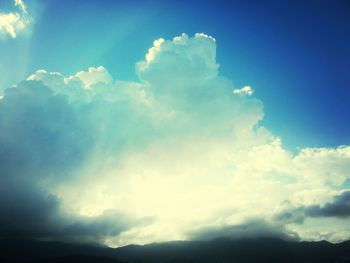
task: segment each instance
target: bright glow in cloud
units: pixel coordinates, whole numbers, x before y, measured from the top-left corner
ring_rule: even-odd
[[[27,27],[30,21],[29,16],[28,18],[27,10],[26,6],[22,0],[14,0],[14,4],[19,10],[18,12],[14,12],[4,13],[0,12],[0,36],[3,35],[8,35],[13,38],[17,37],[17,33]]]
[[[155,40],[153,44],[153,47],[149,49],[148,53],[146,55],[146,60],[148,63],[154,60],[156,55],[159,51],[162,43],[163,43],[166,41],[162,38]]]
[[[6,163],[9,174],[34,178],[30,185],[34,192],[44,188],[38,198],[43,204],[42,214],[52,209],[62,216],[55,219],[55,229],[61,227],[63,232],[45,234],[60,237],[66,232],[78,240],[98,236],[102,241],[114,246],[136,243],[196,238],[203,239],[226,235],[231,237],[267,235],[288,238],[315,239],[321,236],[335,242],[346,238],[349,231],[344,220],[339,223],[336,231],[327,230],[327,236],[322,235],[322,226],[311,234],[303,224],[311,218],[320,223],[325,215],[335,222],[339,214],[347,216],[346,207],[350,165],[350,146],[330,148],[306,148],[295,154],[284,148],[282,139],[273,135],[258,122],[264,117],[262,102],[253,96],[253,90],[248,86],[232,91],[229,80],[219,74],[215,56],[216,52],[216,40],[204,34],[196,34],[193,38],[183,34],[171,40],[157,39],[143,61],[136,64],[140,82],[115,81],[104,67],[92,68],[70,76],[39,70],[17,88],[7,89],[0,103],[0,114],[0,129],[6,131],[0,138],[0,143],[20,156],[0,155],[1,162]],[[57,198],[56,203],[44,202],[41,197],[48,193]],[[12,166],[17,157],[27,161],[20,167]],[[318,212],[317,217],[309,213],[309,206]],[[328,210],[340,206],[343,210],[337,213]],[[78,223],[71,225],[72,221],[79,219]],[[12,178],[2,183],[8,185]],[[29,168],[34,172],[28,175]]]
[[[27,13],[27,8],[23,1],[21,0],[15,0],[15,6],[18,6],[23,13]]]
[[[87,72],[82,71],[77,73],[76,76],[78,78],[82,81],[86,89],[90,89],[94,84],[101,83],[108,84],[112,82],[112,78],[104,67],[101,66],[97,68],[89,68]]]

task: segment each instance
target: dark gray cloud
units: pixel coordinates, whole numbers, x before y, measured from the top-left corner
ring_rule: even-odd
[[[49,178],[56,180],[61,179],[68,172],[82,162],[84,155],[84,148],[89,145],[86,138],[81,138],[78,131],[80,127],[79,120],[75,116],[74,111],[64,96],[55,96],[50,89],[39,82],[23,82],[16,87],[5,90],[5,96],[0,102],[0,161],[1,165],[0,170],[0,193],[1,197],[0,202],[1,217],[0,236],[41,236],[51,234],[50,224],[52,216],[56,213],[59,206],[59,200],[54,196],[45,192],[40,185]]]
[[[96,217],[85,218],[68,215],[63,212],[60,199],[49,191],[50,186],[62,183],[67,183],[74,178],[75,171],[88,162],[91,153],[98,147],[104,149],[101,158],[109,154],[116,154],[129,143],[124,139],[125,131],[120,120],[124,118],[126,114],[132,112],[126,105],[121,106],[98,99],[91,103],[70,103],[67,96],[55,94],[51,89],[39,81],[24,81],[16,87],[6,89],[3,97],[0,101],[0,207],[1,214],[0,221],[0,237],[27,237],[68,239],[80,241],[101,238],[102,236],[115,235],[128,228],[132,223],[116,213],[109,213]],[[111,124],[112,115],[116,122]],[[99,120],[98,126],[94,121]]]
[[[272,222],[268,222],[262,219],[251,219],[242,224],[227,226],[203,228],[189,233],[189,238],[195,240],[209,240],[219,238],[228,238],[234,240],[244,238],[258,238],[263,237],[276,238],[286,240],[299,240],[298,234],[286,230],[283,225],[274,223]]]
[[[128,229],[133,226],[143,223],[143,220],[139,221],[129,218],[122,214],[115,211],[106,211],[99,216],[89,217],[81,217],[74,216],[70,218],[66,215],[66,223],[59,233],[56,232],[55,239],[72,241],[98,243],[103,243],[104,238],[118,235],[122,232]]]
[[[293,207],[288,207],[273,216],[273,220],[281,223],[286,224],[291,223],[302,224],[307,217],[319,218],[320,217],[333,217],[344,218],[350,216],[350,191],[346,191],[339,195],[333,197],[333,201],[321,206],[322,205],[316,205]]]
[[[272,220],[281,224],[291,224],[289,223],[296,224],[301,224],[304,222],[305,218],[304,208],[302,207],[295,207],[291,205],[291,203],[285,201],[284,204],[284,208],[280,211],[276,213],[272,216]]]
[[[346,191],[339,195],[334,197],[334,198],[333,202],[328,203],[323,206],[316,205],[310,206],[304,208],[305,215],[311,217],[349,217],[350,215],[350,191]]]
[[[53,223],[54,219],[57,215],[59,204],[58,199],[52,195],[47,195],[40,191],[40,189],[30,186],[26,188],[18,185],[14,186],[1,182],[0,193],[0,207],[1,211],[0,224],[0,236],[7,237],[34,237],[53,236]]]
[[[93,137],[84,131],[85,125],[83,120],[77,116],[75,108],[70,104],[65,96],[54,95],[52,91],[40,82],[27,81],[18,85],[18,87],[5,90],[5,96],[0,102],[0,128],[1,132],[0,141],[1,147],[0,156],[2,165],[1,170],[2,174],[12,173],[11,179],[16,176],[24,177],[20,171],[26,171],[28,177],[34,177],[51,176],[53,170],[71,169],[81,163],[84,159],[88,147],[92,146]]]

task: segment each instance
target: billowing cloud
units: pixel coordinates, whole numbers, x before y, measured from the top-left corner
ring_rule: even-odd
[[[0,154],[1,167],[0,192],[1,196],[0,207],[2,214],[0,222],[0,236],[56,237],[61,239],[70,236],[66,229],[72,230],[78,228],[84,230],[85,221],[94,221],[88,225],[105,229],[105,223],[96,225],[95,221],[106,222],[100,216],[88,218],[73,216],[60,210],[61,202],[59,196],[52,194],[45,188],[45,184],[59,184],[71,178],[71,174],[83,164],[94,144],[93,133],[84,132],[90,125],[87,119],[80,118],[77,107],[72,105],[65,96],[56,95],[46,86],[42,82],[32,81],[24,81],[14,88],[7,89],[0,105],[0,127],[1,131],[0,140],[1,149]],[[88,234],[75,232],[75,239],[84,238]],[[121,225],[117,227],[121,230]]]
[[[66,239],[79,241],[96,240],[115,246],[131,243],[142,243],[180,239],[194,239],[224,236],[234,238],[245,236],[265,236],[310,239],[310,234],[303,228],[305,213],[299,207],[316,207],[320,211],[307,215],[317,220],[316,214],[344,213],[347,209],[346,197],[333,200],[333,197],[349,191],[350,146],[330,148],[305,148],[294,154],[283,147],[283,141],[259,123],[264,118],[263,103],[253,96],[252,88],[235,88],[230,80],[220,75],[216,57],[216,42],[214,38],[201,33],[191,37],[183,34],[170,40],[157,39],[143,60],[135,65],[140,81],[132,82],[115,80],[104,67],[90,68],[70,76],[39,70],[15,87],[6,90],[0,102],[0,128],[1,198],[0,209],[4,216],[1,222],[0,236],[19,235],[55,239]],[[335,241],[346,238],[346,226],[337,230],[343,233]],[[314,230],[313,238],[322,230]]]
[[[253,89],[249,86],[244,86],[243,88],[239,89],[234,89],[233,91],[235,94],[248,95],[250,96],[253,95]]]
[[[29,16],[27,10],[27,8],[25,4],[22,0],[14,0],[14,6],[18,9],[14,12],[10,12],[6,13],[0,12],[0,37],[3,36],[9,36],[13,38],[17,36],[18,32],[22,30],[27,27],[30,22]]]

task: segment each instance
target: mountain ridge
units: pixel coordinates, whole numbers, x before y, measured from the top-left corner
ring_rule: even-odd
[[[48,263],[79,262],[132,263],[201,263],[268,262],[289,262],[293,263],[304,262],[336,263],[343,262],[350,262],[350,240],[335,244],[325,241],[310,241],[293,242],[272,238],[260,238],[252,239],[246,238],[237,240],[223,239],[218,239],[206,241],[172,241],[160,243],[154,243],[143,245],[132,244],[117,248],[111,248],[102,246],[82,244],[72,244],[53,241],[41,241],[26,239],[0,239],[0,261],[6,263]]]

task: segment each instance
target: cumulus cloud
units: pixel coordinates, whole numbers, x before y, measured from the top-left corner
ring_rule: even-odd
[[[13,38],[16,38],[19,31],[21,31],[29,25],[30,21],[25,3],[21,0],[14,0],[14,6],[16,7],[17,11],[13,12],[10,12],[6,13],[0,12],[0,37],[3,36],[9,36]]]
[[[253,89],[249,86],[244,86],[243,88],[239,89],[234,89],[233,92],[234,94],[245,95],[249,95],[249,96],[253,95]]]
[[[158,39],[148,51],[144,60],[135,65],[140,81],[130,82],[114,79],[104,67],[92,68],[69,76],[40,69],[15,87],[6,89],[0,104],[0,142],[1,196],[0,209],[3,215],[0,230],[0,236],[14,235],[79,241],[96,240],[114,246],[132,243],[144,243],[180,239],[198,239],[221,236],[240,237],[245,235],[303,239],[309,236],[302,227],[306,212],[298,207],[315,207],[320,210],[312,214],[345,213],[347,196],[332,201],[333,197],[349,190],[346,183],[350,176],[350,146],[330,148],[305,148],[294,154],[284,148],[282,139],[275,136],[259,123],[264,115],[262,102],[253,96],[253,90],[248,86],[241,89],[233,88],[230,80],[220,75],[216,57],[216,40],[200,32],[193,37],[183,34],[170,40]]]
[[[49,190],[55,185],[59,186],[74,178],[72,174],[85,165],[99,151],[101,160],[109,154],[117,153],[129,143],[125,140],[127,131],[119,123],[123,118],[132,117],[132,109],[121,102],[123,106],[97,99],[89,103],[84,103],[83,99],[72,104],[66,95],[58,94],[54,88],[64,84],[63,77],[57,73],[48,73],[44,71],[38,71],[36,76],[32,77],[12,88],[6,90],[0,105],[0,128],[2,132],[0,136],[1,188],[2,201],[0,205],[2,216],[0,235],[15,236],[54,237],[58,238],[69,237],[73,238],[68,232],[74,232],[75,239],[97,238],[100,234],[98,229],[108,237],[107,233],[115,233],[127,225],[125,219],[120,220],[120,215],[108,220],[113,223],[105,224],[105,215],[90,215],[86,217],[82,215],[71,216],[75,211],[62,211],[62,200],[59,195]],[[136,138],[131,142],[136,144],[142,140]],[[135,135],[141,133],[142,129],[135,131]],[[44,79],[37,82],[35,77]],[[47,87],[44,83],[49,84],[52,88]],[[134,127],[138,128],[138,124],[134,123]],[[93,219],[93,223],[85,223]],[[105,228],[110,225],[109,232]],[[96,126],[96,119],[100,120]],[[131,124],[137,120],[128,122]],[[95,231],[91,232],[93,227]]]
[[[175,76],[180,77],[175,82],[174,78],[171,85],[176,87],[178,89],[183,88],[184,91],[190,92],[190,90],[186,88],[189,84],[194,88],[199,85],[217,77],[218,73],[218,65],[216,62],[216,58],[215,39],[204,34],[196,34],[193,38],[189,38],[185,33],[180,36],[176,37],[172,40],[165,40],[161,38],[156,40],[146,55],[146,60],[138,63],[136,69],[140,78],[158,86],[158,91],[164,90],[168,92],[176,92],[176,90],[168,89],[167,88],[169,84],[164,85],[163,81],[168,81]],[[167,68],[163,68],[165,64]]]

